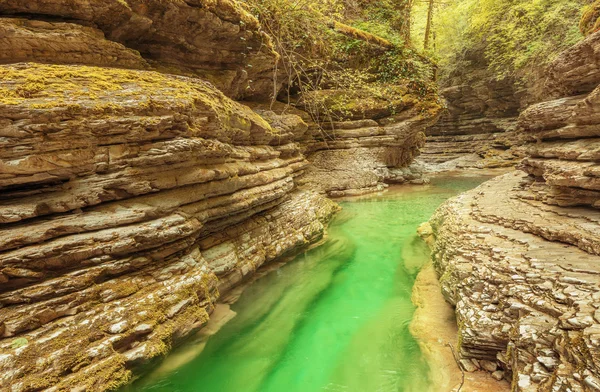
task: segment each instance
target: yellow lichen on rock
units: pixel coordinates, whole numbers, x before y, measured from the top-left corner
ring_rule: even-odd
[[[58,109],[69,111],[77,109],[99,113],[114,114],[135,111],[157,112],[161,110],[176,110],[184,112],[210,110],[216,122],[211,127],[217,125],[223,137],[248,138],[253,133],[262,137],[271,138],[277,136],[277,131],[272,129],[266,121],[246,107],[230,100],[209,84],[200,80],[163,74],[156,72],[85,66],[51,65],[28,63],[0,67],[0,105],[24,105],[32,109]],[[190,123],[190,132],[203,132],[196,123]]]

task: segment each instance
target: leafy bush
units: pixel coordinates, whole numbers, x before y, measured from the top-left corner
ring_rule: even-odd
[[[366,0],[345,1],[341,0],[246,0],[247,7],[259,20],[264,29],[274,40],[276,48],[283,58],[283,65],[287,78],[284,91],[280,92],[279,99],[302,105],[312,116],[316,122],[326,119],[336,121],[356,117],[358,112],[371,113],[383,105],[390,114],[407,106],[407,95],[418,97],[424,101],[432,100],[438,105],[432,82],[434,65],[427,59],[405,45],[405,34],[408,21],[406,12],[411,0],[384,0],[375,2]],[[325,94],[312,93],[319,90],[343,91],[345,93]],[[374,99],[370,100],[360,98],[368,95]],[[401,90],[392,85],[402,86]]]

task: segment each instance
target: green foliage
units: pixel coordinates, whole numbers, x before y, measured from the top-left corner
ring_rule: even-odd
[[[588,35],[600,30],[600,1],[596,1],[592,4],[591,4],[584,9],[582,17],[579,25],[581,33],[587,36]]]
[[[408,22],[407,13],[411,0],[384,0],[375,2],[366,0],[345,1],[338,0],[247,0],[246,6],[259,20],[264,29],[274,40],[277,52],[283,57],[283,68],[287,75],[286,89],[279,94],[278,99],[300,105],[319,123],[381,114],[393,115],[399,111],[417,105],[413,100],[433,101],[434,105],[423,105],[425,114],[432,115],[439,106],[431,80],[434,66],[430,61],[405,45],[405,30]]]
[[[373,59],[373,63],[376,68],[376,72],[380,80],[384,82],[396,82],[402,79],[406,79],[411,82],[420,83],[425,83],[432,80],[435,66],[429,59],[420,55],[410,48],[396,48],[385,53],[379,58]]]
[[[423,48],[424,42],[424,37],[426,28],[428,7],[429,7],[428,1],[423,0],[415,2],[411,10],[412,17],[411,34],[411,39],[412,45],[416,48]],[[440,8],[436,6],[433,19],[437,18],[437,9]]]
[[[285,56],[296,52],[306,57],[327,57],[331,52],[331,48],[328,44],[332,33],[328,27],[326,15],[333,20],[341,19],[344,8],[342,0],[246,0],[246,4],[249,9],[260,21],[261,25],[274,40],[279,53]]]
[[[389,41],[396,46],[404,46],[404,40],[399,32],[392,27],[390,23],[382,23],[378,21],[360,20],[353,23],[353,26],[357,28],[378,36],[383,38]]]
[[[395,45],[400,47],[406,45],[406,33],[405,28],[409,22],[408,15],[408,10],[409,2],[405,0],[394,1],[390,0],[385,0],[374,2],[368,2],[360,12],[354,12],[352,16],[353,26],[384,38],[391,42]]]
[[[404,45],[408,35],[410,34],[410,12],[413,5],[413,0],[390,0],[368,1],[362,0],[360,11],[356,13],[354,19],[365,23],[365,30],[383,37],[398,45]]]
[[[483,52],[490,71],[499,79],[509,76],[525,76],[528,67],[540,67],[553,60],[558,53],[577,42],[581,37],[578,31],[578,23],[582,7],[588,0],[458,0],[438,9],[436,20],[438,54],[444,78],[473,64],[474,54]]]

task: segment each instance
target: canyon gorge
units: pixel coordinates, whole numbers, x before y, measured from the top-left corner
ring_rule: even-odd
[[[410,2],[335,2],[301,6],[293,2],[211,0],[3,0],[0,9],[0,391],[175,390],[177,371],[159,381],[144,378],[168,365],[171,351],[201,348],[175,368],[190,379],[207,380],[181,390],[223,391],[244,388],[249,392],[333,390],[356,391],[600,391],[600,129],[600,3],[581,0],[558,15],[578,32],[550,32],[564,44],[544,63],[497,76],[497,60],[484,54],[496,41],[455,51],[455,69],[410,45]],[[445,308],[448,346],[431,347],[411,324],[414,311],[435,296]],[[437,381],[426,351],[445,351],[451,381]],[[329,379],[317,371],[331,364]],[[427,294],[423,294],[426,273],[431,273]],[[237,364],[237,378],[227,373]]]

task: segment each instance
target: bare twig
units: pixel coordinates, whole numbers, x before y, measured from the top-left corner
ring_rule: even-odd
[[[449,343],[447,343],[447,346],[450,347],[453,357],[458,367],[461,371],[462,375],[462,378],[461,383],[457,391],[458,392],[460,392],[464,384],[465,378],[465,374],[464,370],[460,364],[460,363],[456,354],[453,346]]]

